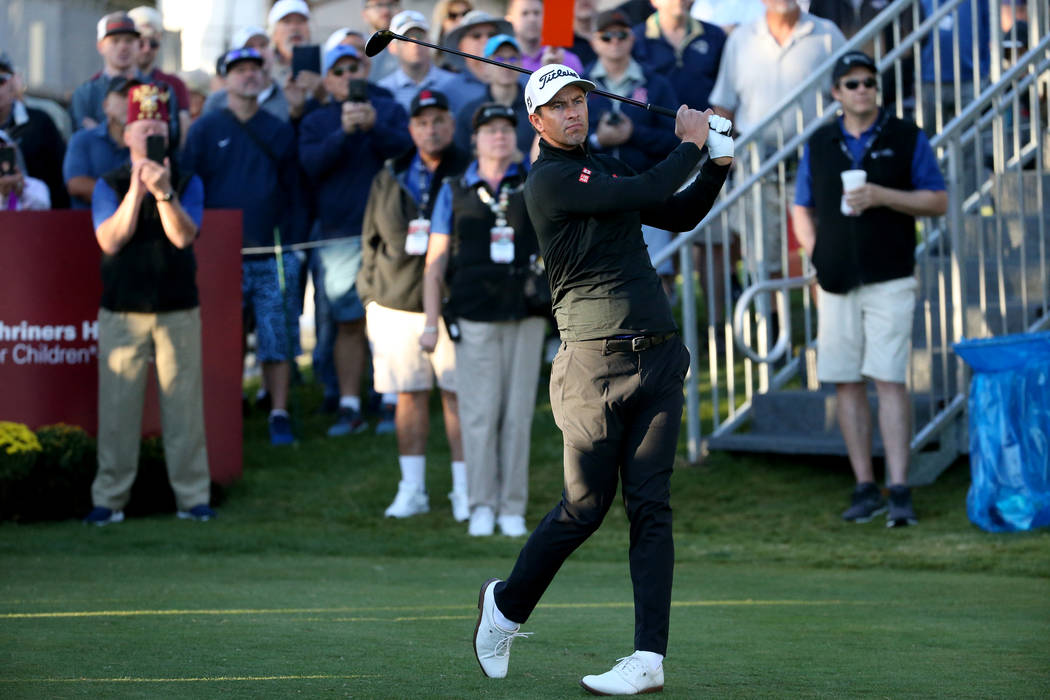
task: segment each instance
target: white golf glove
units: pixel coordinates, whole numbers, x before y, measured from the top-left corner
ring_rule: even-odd
[[[713,114],[709,118],[709,130],[707,144],[710,158],[734,157],[734,143],[731,135],[732,131],[732,122],[726,118]]]

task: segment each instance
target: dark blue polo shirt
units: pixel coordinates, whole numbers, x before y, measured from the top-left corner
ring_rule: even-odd
[[[111,137],[106,123],[102,123],[92,129],[77,131],[72,136],[65,154],[62,169],[63,181],[68,183],[73,177],[89,177],[97,180],[105,174],[115,170],[127,161],[129,157],[128,148],[116,143]],[[91,204],[72,196],[70,205],[74,209],[91,209]]]

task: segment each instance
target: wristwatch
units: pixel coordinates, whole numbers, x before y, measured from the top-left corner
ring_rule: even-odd
[[[158,202],[169,202],[173,200],[176,196],[174,191],[170,191],[165,194],[157,199]]]

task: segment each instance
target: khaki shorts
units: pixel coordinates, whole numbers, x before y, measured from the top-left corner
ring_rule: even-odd
[[[426,353],[420,348],[419,340],[425,325],[425,315],[420,312],[410,312],[384,307],[373,301],[368,303],[366,310],[367,333],[373,360],[374,390],[379,393],[397,393],[429,390],[433,388],[435,375],[439,388],[451,392],[455,392],[455,349],[442,320],[438,322],[438,339],[434,352]]]
[[[912,276],[879,283],[864,285],[843,295],[833,294],[820,289],[818,307],[817,372],[819,381],[834,383],[860,382],[866,377],[882,381],[901,383],[906,382],[918,281]]]

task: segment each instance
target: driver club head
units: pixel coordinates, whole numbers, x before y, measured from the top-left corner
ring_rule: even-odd
[[[372,34],[368,39],[365,46],[365,53],[367,57],[373,57],[384,50],[397,36],[390,30],[379,30]]]

